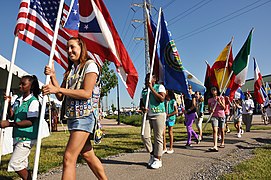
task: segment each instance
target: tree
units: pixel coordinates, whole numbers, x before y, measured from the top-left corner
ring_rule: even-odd
[[[105,61],[103,67],[102,65],[101,76],[101,82],[100,80],[101,86],[101,96],[100,94],[101,99],[105,96],[107,96],[111,89],[115,88],[118,82],[117,76],[116,75],[112,69],[110,71],[109,67],[110,63],[109,61]]]
[[[116,110],[116,108],[114,104],[113,105],[112,103],[111,108],[114,113]]]

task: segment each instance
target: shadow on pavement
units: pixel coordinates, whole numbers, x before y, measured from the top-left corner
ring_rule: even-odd
[[[104,164],[114,164],[129,165],[134,165],[147,166],[147,163],[145,162],[135,162],[123,161],[115,160],[111,159],[113,160],[109,159],[111,160],[105,160],[103,159],[100,161]]]
[[[254,139],[258,142],[267,144],[271,144],[271,139],[263,138],[252,138]]]

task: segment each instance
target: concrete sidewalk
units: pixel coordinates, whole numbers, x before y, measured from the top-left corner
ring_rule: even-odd
[[[195,173],[204,171],[204,170],[220,160],[230,157],[235,150],[238,149],[252,148],[266,139],[271,139],[271,134],[270,130],[255,130],[248,133],[244,133],[241,138],[237,138],[235,131],[227,134],[225,142],[225,148],[220,148],[218,152],[207,152],[208,148],[212,147],[212,137],[205,137],[203,142],[199,144],[193,144],[192,149],[185,149],[185,141],[178,142],[174,142],[174,154],[164,154],[162,158],[163,167],[157,170],[150,169],[146,168],[149,157],[149,154],[145,152],[129,153],[101,160],[107,175],[110,180],[135,179],[158,179],[191,179]],[[77,180],[96,179],[90,169],[85,165],[80,165],[77,168]],[[42,179],[47,180],[54,180],[61,179],[61,172],[56,172],[46,177],[42,176]],[[253,119],[253,124],[262,124],[260,117],[256,115]],[[105,124],[103,128],[107,128]]]

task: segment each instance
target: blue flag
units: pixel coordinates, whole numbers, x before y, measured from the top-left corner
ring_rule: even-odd
[[[180,92],[187,96],[187,97],[191,97],[188,91],[188,83],[184,72],[184,68],[174,41],[171,36],[171,33],[168,31],[164,16],[162,11],[161,18],[161,25],[157,51],[161,63],[163,68],[163,80],[165,88],[169,90],[173,90],[176,92]],[[156,25],[154,25],[152,20],[151,21],[152,25],[151,25],[153,33],[154,32],[156,32]]]

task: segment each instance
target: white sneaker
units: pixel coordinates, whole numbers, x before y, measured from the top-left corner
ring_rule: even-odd
[[[238,138],[241,138],[241,134],[239,132],[237,135]]]
[[[242,130],[241,128],[241,134],[245,133],[244,132],[243,128]]]
[[[162,151],[162,155],[163,154],[167,153],[167,149],[166,149]]]
[[[161,167],[162,167],[162,161],[156,158],[154,158],[154,160],[150,167],[153,169],[157,169]]]
[[[170,154],[174,153],[174,152],[173,148],[172,150],[168,150],[167,153]]]
[[[221,135],[219,135],[218,138],[219,142],[221,139]]]
[[[150,165],[152,164],[154,160],[154,156],[152,155],[150,155],[150,158],[148,162],[148,166],[152,166]]]

